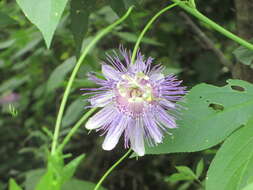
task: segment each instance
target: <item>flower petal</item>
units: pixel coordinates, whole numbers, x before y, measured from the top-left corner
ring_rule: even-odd
[[[92,106],[97,107],[103,107],[110,103],[112,99],[113,95],[112,92],[109,91],[109,92],[98,94],[100,95],[92,96],[94,97],[90,98],[90,102]]]
[[[98,128],[104,125],[109,124],[111,123],[117,113],[117,111],[111,106],[107,106],[98,112],[88,120],[85,126],[89,130]]]
[[[163,136],[163,135],[160,129],[159,128],[159,127],[153,119],[155,117],[153,116],[148,112],[146,112],[143,119],[145,124],[145,128],[148,134],[149,134],[148,136],[150,139],[151,137],[154,143],[155,141],[155,144],[160,143],[162,142]]]
[[[130,138],[131,148],[140,156],[144,156],[145,152],[144,141],[144,136],[143,123],[139,120],[137,120],[134,126],[133,126],[129,136]]]
[[[128,123],[127,118],[127,117],[120,115],[119,114],[118,118],[114,118],[114,120],[109,129],[108,130],[107,134],[103,143],[102,148],[105,150],[111,150],[115,147],[118,142],[121,135],[125,129]]]
[[[164,126],[164,127],[169,128],[177,128],[175,120],[175,118],[166,112],[162,107],[158,107],[157,110],[156,118],[158,122]]]
[[[120,80],[121,76],[120,77],[120,72],[116,70],[111,66],[107,65],[102,65],[102,72],[104,76],[108,79],[115,80],[117,81]]]

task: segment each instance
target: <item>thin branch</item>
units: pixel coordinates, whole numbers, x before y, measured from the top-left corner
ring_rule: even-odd
[[[226,58],[221,50],[215,47],[215,45],[207,36],[193,21],[186,13],[182,12],[180,12],[180,14],[185,20],[187,25],[191,26],[192,29],[206,45],[208,49],[212,50],[216,56],[217,56],[221,63],[223,65],[229,69],[230,70],[232,69],[232,65],[228,59]]]

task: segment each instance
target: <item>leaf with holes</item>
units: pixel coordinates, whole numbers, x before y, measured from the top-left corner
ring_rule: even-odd
[[[41,32],[45,40],[46,44],[49,49],[51,42],[51,41],[58,23],[59,23],[60,19],[68,0],[56,0],[58,1],[52,0],[43,0],[39,1],[35,0],[17,0],[18,5],[19,5],[26,16],[32,23],[36,25]]]
[[[253,153],[252,149],[253,145],[253,118],[246,126],[241,128],[232,134],[225,142],[219,150],[214,158],[208,171],[206,185],[206,190],[215,190],[219,189],[226,190],[240,190],[248,185],[253,182],[253,175],[252,177],[253,169]]]
[[[187,108],[182,111],[181,119],[178,122],[178,128],[170,131],[173,135],[169,135],[165,137],[164,142],[155,147],[147,148],[147,154],[159,154],[177,152],[191,152],[203,150],[213,146],[221,142],[236,129],[242,125],[247,123],[249,119],[253,114],[253,85],[247,82],[239,80],[228,80],[228,84],[223,87],[218,87],[206,84],[201,84],[194,87],[192,89],[185,98],[184,106]]]

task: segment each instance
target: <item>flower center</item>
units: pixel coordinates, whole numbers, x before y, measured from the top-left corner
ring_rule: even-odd
[[[124,97],[127,101],[131,103],[138,102],[150,102],[154,99],[153,95],[153,91],[152,87],[149,82],[149,77],[144,74],[141,72],[139,73],[137,73],[134,77],[127,75],[123,75],[122,78],[123,80],[118,83],[117,86],[118,91],[120,96]]]

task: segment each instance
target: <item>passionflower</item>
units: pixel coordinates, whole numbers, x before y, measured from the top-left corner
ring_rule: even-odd
[[[139,51],[136,60],[132,65],[130,59],[132,53],[120,47],[121,60],[117,54],[113,56],[107,56],[107,63],[102,63],[102,72],[104,79],[99,78],[93,74],[89,74],[89,79],[95,82],[100,87],[94,88],[82,89],[88,91],[86,94],[93,94],[88,100],[92,107],[101,107],[102,109],[90,118],[86,124],[86,128],[90,130],[94,129],[101,130],[106,136],[102,146],[103,150],[112,150],[116,145],[123,134],[125,148],[130,148],[136,152],[139,156],[145,155],[145,142],[150,146],[156,145],[162,142],[165,133],[168,133],[168,129],[176,128],[176,112],[179,107],[175,102],[182,100],[182,96],[186,93],[185,87],[180,86],[182,81],[178,81],[175,75],[170,75],[166,76],[162,74],[164,67],[160,65],[151,66],[153,59],[150,57],[146,59]]]

